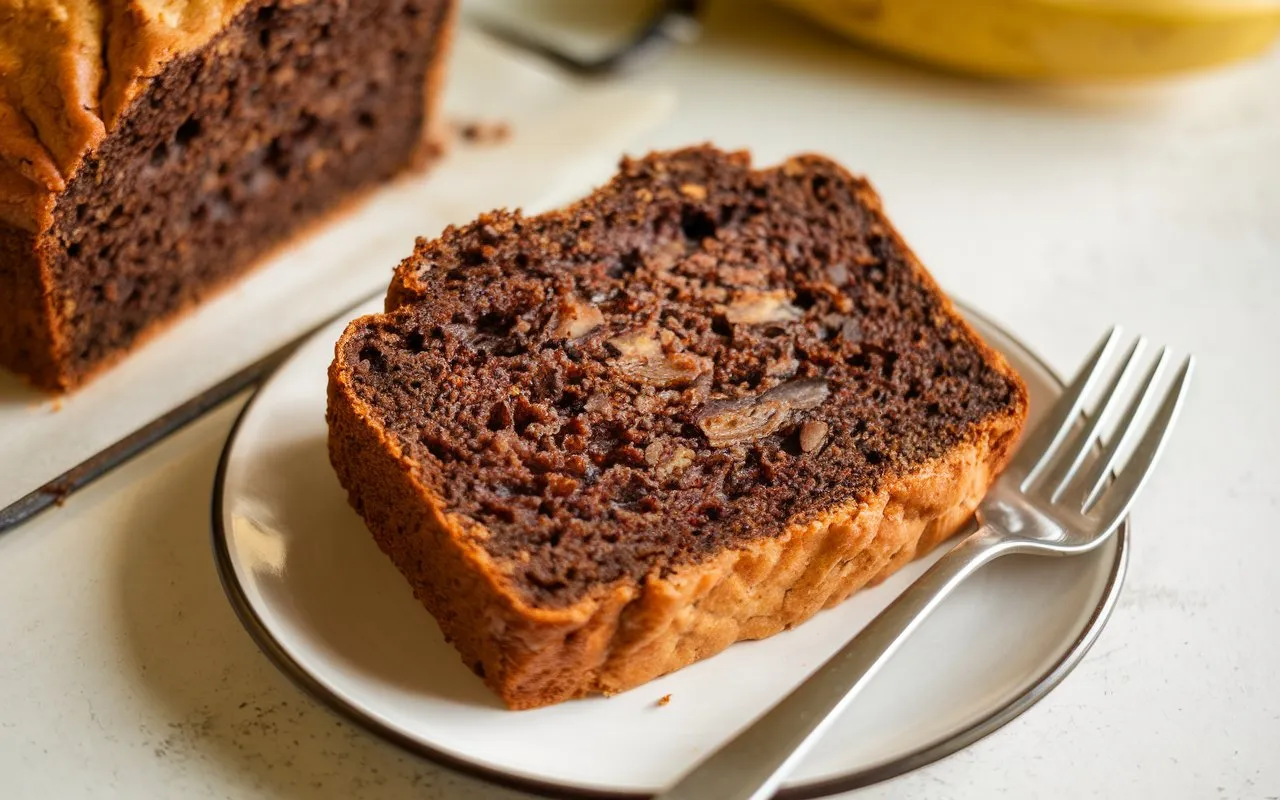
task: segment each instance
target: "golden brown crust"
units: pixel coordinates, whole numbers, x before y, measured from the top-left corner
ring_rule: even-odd
[[[248,0],[0,0],[0,191],[0,222],[29,230],[43,230],[50,222],[51,198],[75,172],[86,155],[99,144],[150,79],[175,57],[203,46],[245,6]]]
[[[487,532],[473,521],[449,513],[440,497],[415,477],[416,467],[353,389],[342,343],[366,321],[355,320],[339,342],[330,372],[328,410],[331,460],[355,508],[465,660],[512,709],[533,708],[589,694],[620,692],[717,653],[736,641],[764,638],[802,622],[868,584],[878,582],[961,529],[1011,454],[1028,412],[1025,386],[1003,357],[983,342],[947,299],[945,306],[995,369],[1009,378],[1016,390],[1008,408],[973,427],[967,440],[940,457],[885,480],[874,495],[809,513],[775,537],[763,537],[700,562],[680,566],[664,577],[652,573],[639,583],[627,579],[600,587],[568,607],[546,608],[532,605],[482,546]],[[878,217],[912,265],[918,280],[943,295],[884,215],[877,195],[868,185],[859,198]],[[388,297],[388,308],[397,306],[404,276],[398,273]]]

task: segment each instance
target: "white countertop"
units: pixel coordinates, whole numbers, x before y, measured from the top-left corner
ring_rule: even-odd
[[[1132,562],[1120,605],[1093,651],[1059,688],[1008,727],[939,763],[852,795],[861,798],[1112,797],[1263,798],[1280,796],[1280,604],[1278,512],[1280,508],[1280,356],[1280,102],[1280,56],[1194,79],[1143,87],[1040,91],[965,81],[858,54],[833,37],[769,6],[719,3],[699,44],[661,56],[624,83],[675,88],[680,102],[675,116],[632,150],[705,141],[752,148],[763,163],[803,150],[824,152],[872,178],[897,224],[945,288],[997,318],[1061,370],[1070,370],[1104,328],[1116,321],[1200,358],[1198,379],[1173,444],[1135,512]],[[257,650],[234,616],[217,582],[208,543],[210,487],[217,456],[240,404],[236,401],[0,542],[0,797],[438,798],[452,800],[518,797],[402,753],[339,719],[294,688]]]

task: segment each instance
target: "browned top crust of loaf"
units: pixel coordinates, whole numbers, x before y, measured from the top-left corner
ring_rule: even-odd
[[[353,392],[396,443],[420,482],[439,495],[446,510],[478,522],[482,545],[530,602],[547,606],[569,605],[595,587],[691,563],[878,491],[886,480],[921,468],[978,435],[993,419],[1023,418],[1027,393],[1018,376],[963,322],[884,217],[872,187],[823,157],[799,156],[774,169],[752,171],[749,156],[702,147],[626,160],[613,182],[567,210],[531,217],[498,211],[418,246],[393,279],[385,313],[354,321],[337,346]]]
[[[0,0],[0,222],[36,232],[49,228],[54,195],[62,191],[85,158],[111,132],[127,108],[168,62],[209,42],[248,2],[243,0]]]

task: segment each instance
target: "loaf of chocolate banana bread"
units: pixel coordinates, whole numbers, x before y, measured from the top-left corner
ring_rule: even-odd
[[[126,0],[0,0],[0,363],[47,390],[67,390],[125,352],[146,335],[225,284],[309,222],[407,168],[428,163],[435,153],[436,103],[455,0],[177,0],[153,5]]]
[[[615,693],[713,654],[739,640],[765,637],[799,623],[927,551],[961,527],[1011,453],[1027,412],[1026,388],[1007,363],[967,325],[888,222],[870,185],[825,158],[800,155],[773,169],[753,170],[747,155],[700,147],[625,161],[613,182],[565,210],[532,217],[497,211],[418,246],[396,272],[383,313],[355,320],[339,340],[329,377],[330,457],[351,502],[465,660],[513,708],[528,708],[596,692]]]

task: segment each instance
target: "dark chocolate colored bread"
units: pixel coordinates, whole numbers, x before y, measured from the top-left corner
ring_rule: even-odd
[[[0,363],[50,391],[72,388],[164,323],[240,275],[272,247],[356,195],[434,157],[435,103],[455,0],[180,0],[150,5],[124,0],[66,3],[59,0],[0,0]]]
[[[963,525],[1010,453],[1026,416],[1026,391],[1017,374],[966,325],[886,220],[871,186],[820,156],[799,156],[774,169],[752,171],[747,154],[696,148],[625,161],[613,182],[569,209],[530,218],[499,211],[417,247],[396,272],[383,313],[354,321],[337,344],[329,388],[330,453],[352,503],[467,662],[513,708],[533,707],[591,693],[620,691],[717,652],[737,640],[768,636],[807,618],[936,545]]]

